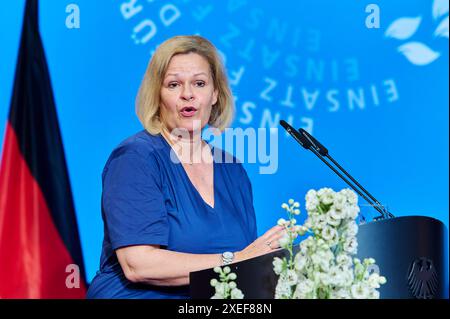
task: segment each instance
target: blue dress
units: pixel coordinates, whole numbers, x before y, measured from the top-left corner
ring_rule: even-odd
[[[118,262],[115,250],[121,247],[133,245],[160,245],[168,250],[196,254],[221,253],[225,251],[238,251],[243,249],[256,239],[257,234],[251,184],[242,165],[234,159],[233,163],[225,163],[224,158],[231,155],[216,148],[213,149],[214,158],[214,209],[205,202],[190,180],[182,165],[171,160],[170,155],[171,147],[161,135],[153,136],[144,130],[125,140],[111,154],[102,173],[103,190],[102,195],[102,216],[104,224],[104,237],[99,270],[91,283],[86,298],[189,298],[189,286],[165,287],[133,283],[127,280]]]

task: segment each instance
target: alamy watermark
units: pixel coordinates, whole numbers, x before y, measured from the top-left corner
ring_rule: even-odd
[[[76,4],[68,4],[66,8],[66,13],[70,14],[66,17],[65,23],[67,28],[70,29],[79,29],[80,27],[80,9],[78,5]]]
[[[66,266],[65,272],[67,273],[65,284],[68,289],[79,288],[80,288],[80,269],[78,265],[76,264],[70,264]]]
[[[365,24],[368,29],[379,29],[380,27],[380,9],[378,5],[376,4],[368,4],[365,9],[365,12],[370,14],[366,17],[365,22]]]
[[[200,121],[194,119],[193,123],[194,127],[193,133],[184,128],[176,128],[171,131],[171,136],[179,137],[178,142],[173,142],[170,157],[173,163],[185,162],[188,158],[190,164],[199,163],[210,163],[213,161],[217,163],[234,163],[238,161],[242,163],[259,164],[259,174],[275,174],[278,169],[278,128],[248,128],[244,129],[240,128],[227,128],[221,133],[219,129],[212,127],[207,127],[202,131],[200,127]],[[199,152],[193,151],[192,144],[180,142],[187,141],[192,138],[199,141],[202,138],[209,143],[210,148],[204,148]]]

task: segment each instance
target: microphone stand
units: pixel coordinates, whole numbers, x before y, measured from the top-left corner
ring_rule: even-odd
[[[380,213],[379,217],[374,218],[375,220],[393,218],[394,216],[381,204],[363,187],[344,169],[328,154],[328,150],[318,141],[304,129],[295,130],[292,126],[285,121],[281,119],[280,124],[302,147],[313,152],[318,157],[343,180],[356,192],[368,202],[373,207]],[[329,159],[332,163],[357,185],[361,189],[359,189],[330,164],[325,158]],[[376,203],[375,205],[372,200]]]
[[[353,189],[381,214],[381,216],[376,218],[374,220],[393,218],[394,216],[360,184],[340,165],[330,156],[327,149],[322,145],[312,136],[308,132],[303,129],[299,129],[300,134],[302,134],[309,142],[309,149],[327,165],[331,169]],[[329,162],[325,160],[324,156],[328,159],[364,192],[367,196],[366,196],[357,188],[346,178],[332,166]],[[376,204],[375,204],[370,200],[366,197],[369,196]]]

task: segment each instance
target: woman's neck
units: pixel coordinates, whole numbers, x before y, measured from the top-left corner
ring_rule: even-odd
[[[197,164],[203,162],[202,155],[204,143],[201,137],[201,134],[194,134],[193,132],[189,132],[189,134],[178,135],[170,132],[164,127],[161,131],[162,135],[171,146],[174,151],[181,162],[185,164]]]

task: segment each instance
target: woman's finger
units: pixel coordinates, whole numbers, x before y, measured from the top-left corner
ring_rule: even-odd
[[[274,235],[284,230],[284,227],[282,226],[276,225],[267,231],[262,237],[266,240],[268,239]]]
[[[272,237],[267,240],[267,243],[271,242],[270,246],[272,249],[281,247],[280,246],[280,242],[279,244],[280,239],[287,235],[287,231],[285,230],[277,233],[272,236]]]

